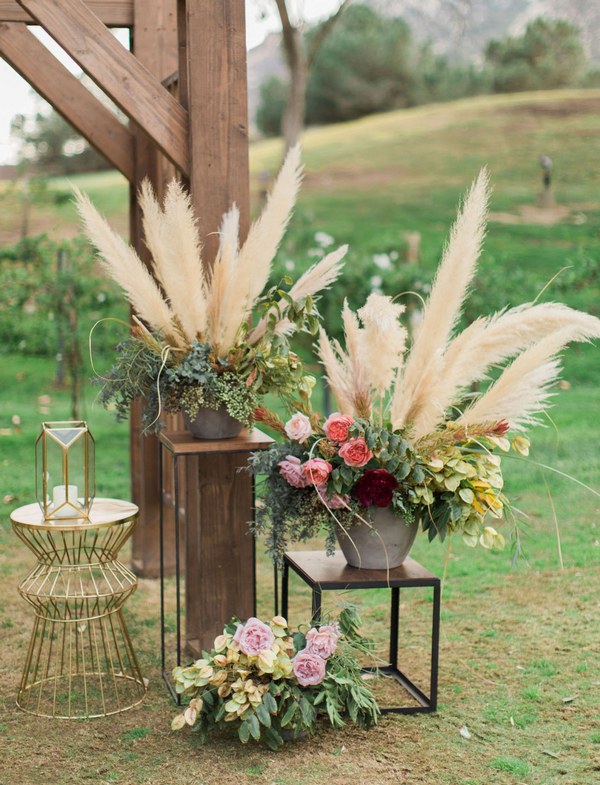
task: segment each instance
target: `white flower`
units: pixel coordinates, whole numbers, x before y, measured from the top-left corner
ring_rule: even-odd
[[[309,418],[305,415],[299,412],[297,412],[286,422],[284,427],[287,435],[292,441],[297,441],[301,443],[305,441],[314,433]]]
[[[290,260],[287,260],[284,264],[286,270],[291,271],[295,270],[295,265],[294,261]]]
[[[324,252],[322,248],[312,248],[308,250],[307,255],[312,258],[322,258],[324,254]]]
[[[376,289],[380,288],[383,282],[383,280],[381,276],[377,275],[376,276],[372,276],[370,279],[370,284],[372,289]]]
[[[375,254],[372,258],[374,264],[378,267],[383,270],[387,270],[392,267],[390,255],[383,253],[381,254]]]
[[[389,257],[391,261],[397,261],[399,257],[399,256],[398,252],[394,250],[395,251],[390,252]]]
[[[330,246],[334,242],[334,238],[330,235],[323,231],[319,231],[315,233],[314,238],[316,243],[323,248]]]
[[[97,296],[97,302],[102,303],[106,301],[106,295],[104,292],[100,292]]]

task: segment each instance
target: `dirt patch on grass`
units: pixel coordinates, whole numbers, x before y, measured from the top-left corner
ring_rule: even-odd
[[[522,224],[551,226],[560,223],[573,223],[577,224],[585,222],[586,218],[581,211],[585,207],[574,205],[568,206],[557,205],[546,207],[531,205],[526,205],[519,208],[518,213],[498,212],[490,212],[489,221],[502,224],[511,225]]]

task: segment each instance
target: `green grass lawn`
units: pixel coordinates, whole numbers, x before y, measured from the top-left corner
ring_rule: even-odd
[[[593,785],[600,769],[598,598],[600,594],[600,499],[578,482],[599,491],[600,356],[597,347],[584,346],[566,352],[564,380],[549,427],[533,430],[530,460],[504,459],[505,492],[525,517],[521,529],[523,556],[513,564],[510,551],[489,553],[453,541],[450,546],[418,540],[412,555],[437,575],[446,574],[443,597],[439,712],[428,716],[385,718],[371,734],[349,728],[296,743],[281,755],[233,746],[220,736],[207,748],[198,748],[189,736],[173,736],[168,728],[172,710],[158,673],[158,586],[145,579],[128,604],[127,617],[151,688],[143,709],[104,720],[65,724],[22,715],[13,704],[31,625],[30,610],[17,595],[16,584],[32,565],[32,557],[9,531],[9,510],[32,499],[33,490],[33,444],[41,420],[68,417],[68,393],[53,388],[54,363],[42,358],[3,354],[0,399],[0,626],[3,646],[0,658],[0,784],[30,785],[42,778],[54,785],[91,782],[154,785],[212,784],[342,785],[368,779],[374,785],[490,785]],[[469,315],[532,299],[562,267],[570,267],[543,295],[600,314],[600,171],[596,165],[600,146],[600,92],[568,92],[488,97],[388,114],[334,127],[310,130],[305,134],[306,183],[278,264],[292,259],[300,269],[308,265],[319,229],[352,246],[348,273],[335,290],[354,299],[372,276],[381,275],[383,290],[396,295],[396,269],[382,272],[373,261],[373,254],[398,252],[400,272],[405,230],[422,233],[422,257],[411,276],[426,287],[436,265],[460,195],[482,165],[489,165],[494,186],[491,212],[519,217],[521,208],[535,205],[540,178],[537,156],[545,152],[554,159],[556,199],[568,211],[555,223],[491,221]],[[96,438],[98,495],[129,496],[128,431],[94,403],[94,388],[87,387],[83,412]],[[401,665],[421,681],[427,673],[428,592],[402,592]],[[109,173],[75,179],[124,231],[127,189],[119,175]],[[64,194],[68,183],[56,179],[49,186],[50,199],[31,209],[31,230],[72,233],[77,229],[71,205],[51,196]],[[387,592],[373,591],[355,595],[368,629],[383,645],[387,622]],[[252,175],[278,164],[281,143],[269,140],[252,148]],[[271,567],[262,554],[258,564],[259,612],[270,613]],[[309,596],[298,580],[292,583],[291,617],[296,623],[309,613]],[[15,240],[19,222],[5,210],[0,211],[0,242]],[[570,479],[535,465],[544,464],[574,478]],[[10,423],[14,414],[21,418],[21,433]]]

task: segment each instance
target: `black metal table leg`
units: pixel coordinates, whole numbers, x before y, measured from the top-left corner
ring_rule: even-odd
[[[391,592],[390,630],[389,647],[389,663],[392,668],[397,669],[398,665],[398,650],[399,620],[400,598],[400,587],[392,587]]]
[[[289,570],[289,566],[286,561],[284,564],[281,582],[281,614],[289,623],[288,616],[288,612]]]
[[[439,647],[440,623],[441,595],[441,586],[438,581],[434,586],[432,631],[431,652],[431,668],[430,691],[430,705],[431,711],[436,711],[437,707],[438,683]]]

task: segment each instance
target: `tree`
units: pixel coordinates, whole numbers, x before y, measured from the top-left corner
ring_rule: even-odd
[[[85,171],[93,171],[109,168],[108,162],[92,147],[55,111],[46,112],[37,112],[32,118],[16,114],[11,123],[11,135],[20,140],[19,160],[20,164],[29,164],[34,171],[45,174],[68,174]]]
[[[348,10],[334,32],[323,45],[313,68],[307,93],[307,119],[309,123],[320,124],[354,119],[368,114],[406,106],[413,103],[412,95],[418,76],[418,50],[413,44],[409,26],[400,18],[386,19],[365,5],[355,5]],[[308,33],[308,40],[319,35],[319,26]]]
[[[579,30],[568,22],[560,20],[547,20],[539,18],[528,25],[523,35],[489,42],[485,53],[486,61],[492,70],[493,78],[493,91],[498,92],[511,92],[557,88],[578,85],[584,76],[586,65],[586,60],[579,36]]]
[[[304,126],[306,101],[306,92],[309,76],[320,48],[352,0],[342,0],[337,10],[318,27],[318,34],[311,37],[310,43],[303,34],[303,22],[293,23],[289,8],[290,0],[274,0],[282,24],[282,40],[289,77],[288,89],[285,108],[282,120],[282,129],[286,151],[296,143]]]

